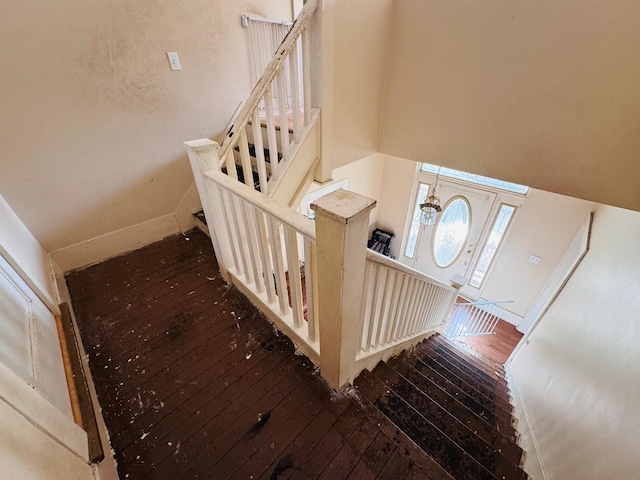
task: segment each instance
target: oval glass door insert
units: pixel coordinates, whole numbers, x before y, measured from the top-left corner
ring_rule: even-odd
[[[470,228],[470,217],[471,215],[469,203],[462,197],[456,197],[445,207],[441,214],[435,230],[432,244],[433,248],[433,256],[435,264],[441,268],[445,268],[451,265],[459,256],[462,251],[467,239]]]

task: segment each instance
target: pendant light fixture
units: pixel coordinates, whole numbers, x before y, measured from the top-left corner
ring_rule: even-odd
[[[436,175],[431,194],[424,199],[424,202],[419,205],[421,212],[420,223],[426,226],[435,224],[438,213],[442,211],[440,200],[436,195],[436,189],[441,167],[439,167]]]

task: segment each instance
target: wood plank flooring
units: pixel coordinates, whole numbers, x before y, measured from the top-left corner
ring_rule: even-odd
[[[513,325],[500,319],[496,325],[493,335],[488,335],[455,337],[454,340],[474,350],[483,356],[503,366],[504,364],[516,346],[523,336]]]
[[[73,273],[66,276],[78,322],[122,479],[317,479],[415,478],[441,480],[452,478],[385,417],[363,400],[355,389],[340,392],[330,389],[317,375],[309,359],[295,354],[291,341],[276,333],[267,320],[236,290],[221,280],[208,237],[196,230],[184,235],[175,236],[131,253]]]

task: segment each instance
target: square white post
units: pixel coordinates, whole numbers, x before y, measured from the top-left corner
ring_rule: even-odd
[[[220,209],[224,207],[217,202],[219,197],[213,189],[220,188],[205,179],[204,172],[211,170],[221,171],[218,153],[219,144],[209,139],[200,139],[183,143],[187,146],[187,151],[199,195],[207,223],[220,272],[225,282],[230,283],[230,278],[228,274],[228,265],[231,265],[230,247],[221,235],[224,228],[222,213]]]
[[[340,387],[350,380],[354,370],[356,356],[362,328],[362,308],[363,292],[370,211],[375,207],[376,201],[341,189],[319,199],[310,206],[316,213],[317,265],[320,347],[320,368],[323,377],[334,387]]]

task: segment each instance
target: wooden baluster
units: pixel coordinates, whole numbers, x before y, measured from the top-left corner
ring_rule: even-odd
[[[225,157],[225,163],[227,170],[227,174],[236,180],[238,180],[238,178],[234,154],[234,149],[232,146],[229,151]]]
[[[276,78],[277,94],[277,98],[279,110],[280,137],[281,143],[281,150],[284,158],[286,157],[289,149],[289,142],[288,117],[287,108],[284,66],[279,69]]]
[[[302,327],[303,321],[303,304],[300,273],[300,264],[297,239],[297,233],[287,226],[284,226],[285,249],[287,254],[289,285],[289,289],[291,300],[291,306],[294,320],[294,324],[297,328]]]
[[[235,234],[236,240],[236,244],[238,251],[238,255],[240,259],[242,267],[242,271],[238,273],[244,273],[247,284],[252,282],[250,267],[245,250],[246,246],[246,237],[241,233],[240,224],[241,215],[240,212],[240,207],[238,205],[238,201],[232,193],[227,192],[227,200],[229,208],[229,220],[231,221]]]
[[[311,66],[310,29],[308,28],[303,31],[302,37],[303,81],[303,97],[304,119],[304,125],[308,126],[311,119],[311,111],[312,107],[311,102],[311,97],[312,93],[311,86]]]
[[[377,264],[373,265],[371,278],[373,287],[371,301],[372,306],[370,316],[367,337],[365,347],[366,345],[365,351],[369,351],[374,341],[374,334],[379,318],[379,306],[381,299],[380,278],[382,274],[382,268]]]
[[[395,271],[389,268],[385,267],[386,273],[386,279],[384,285],[383,283],[384,294],[381,307],[380,318],[378,325],[378,330],[376,336],[375,346],[378,347],[384,344],[384,339],[389,322],[389,310],[391,306],[391,297],[393,292],[393,288],[395,280]]]
[[[247,246],[255,287],[257,292],[260,294],[263,290],[261,271],[257,256],[259,253],[258,242],[255,236],[255,229],[253,223],[254,218],[251,212],[251,206],[248,202],[238,199],[241,204],[240,207],[243,231],[247,242]]]
[[[393,333],[397,327],[399,308],[401,304],[401,298],[406,275],[397,270],[393,293],[391,298],[392,308],[389,314],[389,322],[384,339],[384,343],[388,344],[392,341]]]
[[[266,169],[266,164],[262,134],[262,130],[260,123],[258,110],[256,109],[254,112],[252,119],[252,128],[254,140],[254,146],[256,154],[256,158],[257,168],[260,186],[260,191],[267,196],[269,192],[268,183],[268,179]]]
[[[300,140],[300,80],[298,59],[300,51],[297,40],[289,56],[290,78],[291,83],[290,86],[292,94],[292,121],[294,142],[298,143]]]
[[[267,131],[267,136],[272,177],[278,174],[279,170],[279,164],[276,131],[274,120],[273,103],[273,96],[270,85],[265,94],[265,107]]]
[[[243,174],[244,178],[244,184],[248,186],[253,189],[255,188],[253,176],[253,172],[251,162],[246,131],[246,128],[243,128],[240,132],[239,148],[242,167]]]
[[[393,330],[390,331],[390,340],[394,342],[399,338],[399,333],[401,328],[403,324],[407,301],[407,291],[411,278],[408,274],[403,274],[402,286],[401,293],[399,298],[398,307],[396,315],[397,317]]]
[[[410,335],[417,333],[421,318],[420,314],[423,310],[425,306],[427,297],[428,285],[426,282],[420,281],[419,284],[418,296],[416,300],[416,307],[413,314],[413,319],[410,328]]]
[[[268,241],[267,230],[265,224],[265,220],[264,213],[256,208],[252,207],[255,222],[254,223],[256,231],[257,240],[263,272],[263,281],[269,303],[275,303],[275,291],[273,281],[273,271],[270,253],[268,249]]]
[[[318,327],[317,324],[318,320],[317,309],[317,297],[316,264],[317,260],[316,255],[316,244],[305,237],[304,242],[305,268],[306,299],[307,305],[307,324],[309,340],[313,342],[317,340]]]
[[[361,305],[362,309],[362,325],[363,325],[360,337],[360,349],[367,352],[367,344],[369,336],[369,331],[371,320],[374,288],[375,284],[374,280],[375,272],[375,263],[366,262],[365,268],[363,293],[364,299]]]
[[[280,227],[279,221],[267,215],[267,222],[270,234],[270,244],[272,256],[274,264],[276,288],[276,292],[278,299],[281,315],[288,315],[290,308],[288,302],[284,260]]]

